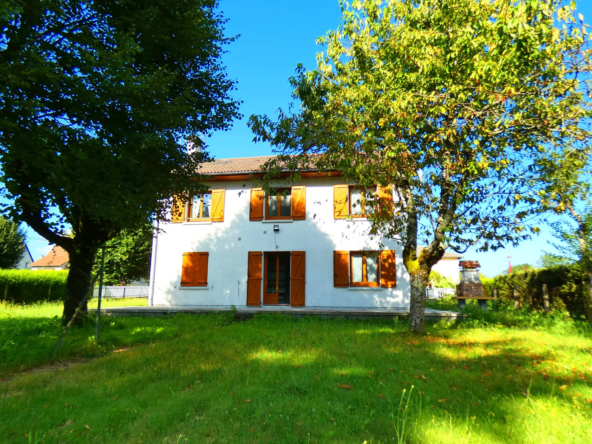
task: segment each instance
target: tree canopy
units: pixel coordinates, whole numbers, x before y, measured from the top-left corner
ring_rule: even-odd
[[[103,274],[104,272],[104,285],[113,285],[128,284],[134,281],[143,280],[148,281],[150,270],[151,249],[153,234],[153,230],[151,224],[147,224],[135,230],[123,230],[117,236],[106,243]],[[99,253],[96,258],[93,272],[99,272],[101,263],[101,253]]]
[[[25,245],[25,234],[23,229],[19,227],[19,224],[4,217],[0,217],[0,269],[6,269],[15,268],[18,264],[23,256]]]
[[[589,139],[589,131],[579,123],[590,116],[589,74],[591,68],[586,26],[576,15],[574,5],[563,7],[560,1],[498,0],[479,2],[472,0],[368,0],[342,4],[343,18],[338,28],[318,40],[327,50],[317,56],[317,68],[310,71],[299,65],[296,76],[290,79],[294,97],[301,105],[298,110],[281,111],[276,121],[266,116],[251,116],[250,123],[256,139],[270,142],[281,155],[270,164],[270,179],[281,168],[295,170],[313,166],[321,171],[340,170],[345,178],[366,186],[396,184],[395,208],[381,202],[372,220],[375,228],[387,236],[400,238],[404,246],[403,260],[412,280],[410,330],[423,332],[424,290],[432,266],[441,259],[447,247],[461,253],[472,247],[485,250],[514,245],[538,231],[536,224],[528,224],[541,208],[536,192],[543,186],[535,166],[545,147]],[[428,246],[419,252],[418,241]]]
[[[215,0],[149,0],[138,2],[120,2],[109,0],[51,0],[43,2],[24,0],[3,5],[0,9],[0,159],[2,163],[2,181],[14,203],[10,214],[26,223],[47,240],[64,248],[70,254],[69,295],[65,302],[64,322],[70,318],[88,290],[96,249],[125,229],[132,230],[156,219],[166,219],[173,195],[183,190],[196,190],[204,188],[195,178],[199,163],[208,158],[202,153],[188,154],[184,144],[190,139],[204,146],[201,139],[215,130],[226,130],[238,114],[238,103],[230,95],[235,83],[228,79],[221,61],[224,46],[234,40],[224,36],[224,20]],[[70,226],[72,237],[64,234]]]

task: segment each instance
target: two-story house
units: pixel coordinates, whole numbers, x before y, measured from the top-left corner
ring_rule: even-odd
[[[365,204],[365,193],[391,194],[379,189],[361,189],[345,182],[338,172],[332,173],[302,172],[302,178],[297,184],[278,181],[270,193],[266,193],[253,182],[269,157],[222,159],[203,165],[200,172],[209,175],[210,191],[191,196],[188,202],[177,201],[173,213],[172,223],[161,226],[162,232],[155,237],[153,245],[149,304],[155,306],[221,307],[274,306],[320,308],[406,308],[409,304],[409,277],[401,260],[402,246],[395,240],[369,235],[371,223],[367,218],[370,207]]]

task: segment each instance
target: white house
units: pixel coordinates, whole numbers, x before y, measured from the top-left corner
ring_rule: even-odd
[[[27,245],[23,243],[23,252],[18,264],[15,268],[21,270],[26,270],[33,261],[33,259],[29,249]]]
[[[178,201],[173,214],[173,223],[160,227],[163,231],[155,238],[152,251],[151,284],[149,304],[155,306],[227,307],[274,305],[315,308],[342,307],[381,307],[404,308],[409,306],[409,277],[402,262],[402,246],[395,240],[369,235],[370,223],[365,216],[364,194],[359,188],[345,183],[338,173],[303,172],[301,182],[287,186],[280,182],[274,185],[274,192],[267,195],[254,184],[253,176],[261,173],[261,167],[270,157],[234,159],[222,159],[203,165],[201,173],[210,175],[210,192],[192,196],[188,204]],[[384,190],[366,190],[383,194]]]
[[[222,159],[203,165],[200,172],[209,176],[210,192],[193,195],[187,203],[176,201],[172,223],[158,227],[162,230],[153,240],[149,305],[156,306],[216,307],[275,306],[321,308],[408,308],[410,289],[409,276],[402,262],[402,245],[396,240],[369,235],[371,222],[367,219],[363,193],[359,187],[345,183],[338,173],[303,172],[301,181],[296,184],[277,182],[268,196],[257,186],[253,178],[261,176],[261,167],[270,157]],[[458,254],[448,253],[433,269],[458,282]],[[375,188],[365,190],[385,197],[394,194]]]
[[[441,260],[435,264],[432,268],[432,270],[447,278],[456,285],[460,282],[460,268],[459,264],[460,260],[463,256],[459,254],[452,252],[445,252]],[[420,247],[418,247],[419,253],[425,247]]]

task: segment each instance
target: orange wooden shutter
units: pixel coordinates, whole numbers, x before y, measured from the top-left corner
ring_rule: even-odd
[[[292,203],[292,219],[297,220],[305,220],[306,212],[306,186],[293,186],[291,191],[292,191],[291,197]]]
[[[349,287],[349,251],[334,251],[334,287]]]
[[[171,211],[171,221],[174,223],[179,223],[184,221],[185,213],[185,200],[182,195],[174,195],[173,199]]]
[[[349,195],[349,185],[334,185],[333,189],[334,191],[334,219],[340,219],[345,218],[349,213],[348,201]]]
[[[305,306],[305,251],[293,251],[291,254],[291,286],[290,290],[291,296],[291,306]]]
[[[261,306],[261,293],[262,271],[262,252],[248,252],[248,270],[247,293],[247,305],[254,306]]]
[[[183,253],[182,273],[181,282],[182,287],[207,287],[208,263],[209,252],[192,252],[190,253]]]
[[[380,208],[381,214],[383,211],[385,215],[392,215],[394,207],[393,202],[393,196],[392,185],[386,187],[378,186],[378,195],[380,203]]]
[[[250,221],[259,221],[263,220],[263,200],[264,194],[262,188],[251,188],[250,205]]]
[[[195,274],[196,276],[196,285],[194,286],[201,287],[208,287],[208,269],[209,253],[205,252],[199,252],[197,258],[197,265]]]
[[[395,250],[384,250],[380,252],[381,285],[381,287],[392,288],[396,287],[396,273]]]
[[[224,218],[225,191],[224,189],[212,189],[212,199],[211,206],[212,222],[223,222]]]

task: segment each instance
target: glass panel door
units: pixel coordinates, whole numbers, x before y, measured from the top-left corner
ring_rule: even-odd
[[[286,304],[290,304],[290,253],[264,253],[264,268],[264,294],[263,303],[269,305]]]

